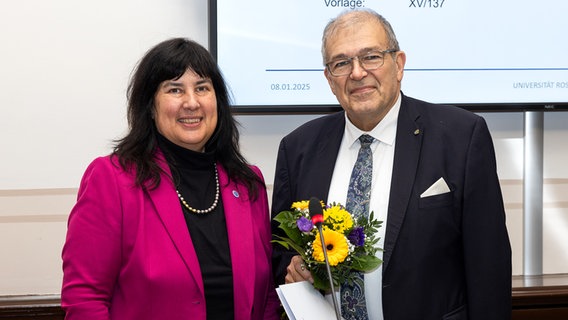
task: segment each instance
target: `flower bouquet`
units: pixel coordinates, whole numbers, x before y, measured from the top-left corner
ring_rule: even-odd
[[[338,286],[342,283],[352,283],[353,271],[369,272],[379,267],[382,261],[374,255],[380,249],[376,245],[379,239],[375,235],[382,222],[374,219],[373,211],[370,214],[369,219],[361,218],[355,221],[351,214],[341,204],[333,203],[324,207],[323,214],[322,231],[324,238],[334,286]],[[273,242],[278,243],[286,248],[295,250],[304,260],[314,279],[314,287],[325,291],[330,289],[322,246],[318,230],[311,221],[308,207],[310,202],[305,200],[292,203],[291,210],[279,212],[273,219],[279,223],[279,228],[283,230],[286,236],[274,235]]]

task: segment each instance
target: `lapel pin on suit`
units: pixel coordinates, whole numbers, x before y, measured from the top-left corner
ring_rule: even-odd
[[[416,129],[414,132],[414,134],[415,136],[420,134],[420,129]]]

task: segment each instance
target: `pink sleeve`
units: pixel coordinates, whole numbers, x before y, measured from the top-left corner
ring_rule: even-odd
[[[108,157],[95,159],[87,169],[82,179],[78,194],[78,199],[69,216],[66,240],[62,251],[63,267],[63,283],[61,295],[62,306],[66,313],[66,319],[109,319],[109,310],[110,301],[119,272],[121,263],[121,248],[122,208],[116,174],[117,168],[113,166]]]

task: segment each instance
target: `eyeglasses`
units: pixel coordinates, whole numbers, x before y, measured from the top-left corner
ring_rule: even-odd
[[[374,70],[379,68],[383,66],[386,54],[395,52],[398,50],[390,49],[382,51],[373,51],[357,56],[346,58],[342,58],[330,61],[325,65],[332,76],[343,76],[348,75],[352,72],[353,68],[353,60],[358,60],[362,67],[366,70]]]

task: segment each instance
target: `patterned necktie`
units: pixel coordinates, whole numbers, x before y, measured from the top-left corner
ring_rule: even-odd
[[[365,134],[358,137],[361,145],[356,162],[353,168],[349,184],[346,204],[346,208],[353,216],[355,220],[361,217],[368,217],[372,175],[372,154],[370,146],[374,138]],[[341,285],[341,309],[342,317],[347,320],[367,320],[368,318],[365,301],[364,284],[364,274],[358,271],[354,281],[351,285],[346,283]]]

